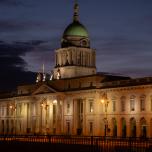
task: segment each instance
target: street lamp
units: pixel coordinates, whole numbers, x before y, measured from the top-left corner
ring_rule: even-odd
[[[10,104],[9,107],[10,111],[11,109],[11,114],[13,111],[14,117],[13,129],[13,133],[14,131],[16,135],[16,106],[14,102],[13,104]]]
[[[101,102],[105,107],[105,116],[104,120],[105,126],[105,138],[107,136],[108,126],[107,112],[109,102],[107,97],[107,93],[104,93],[102,96]]]

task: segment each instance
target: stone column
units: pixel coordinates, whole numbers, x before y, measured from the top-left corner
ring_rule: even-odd
[[[62,55],[62,64],[65,65],[67,60],[66,56],[66,52],[63,52]]]
[[[22,121],[23,125],[23,134],[27,133],[26,132],[27,124],[27,117],[26,119],[27,115],[27,103],[24,103],[23,106],[23,114],[26,114],[24,115],[23,116],[23,123]],[[12,124],[11,123],[11,125],[12,125]],[[12,127],[11,126],[11,128],[12,128]]]
[[[56,125],[57,133],[60,134],[61,134],[62,118],[62,109],[61,100],[58,100],[56,107],[57,106],[56,108],[57,112],[57,121]]]
[[[60,65],[62,65],[63,64],[62,53],[61,51],[60,53]]]
[[[85,66],[85,52],[83,50],[83,66]]]
[[[71,59],[74,65],[76,62],[75,50],[71,50],[71,54],[72,58]]]
[[[27,103],[27,132],[30,132],[31,130],[31,124],[30,117],[31,113],[30,115],[31,109],[30,111],[31,103]]]
[[[76,136],[77,132],[77,114],[78,116],[77,109],[77,100],[75,99],[73,99],[73,134],[75,134]]]
[[[83,121],[82,128],[83,126],[82,130],[83,130],[82,134],[85,135],[86,133],[86,99],[83,99]]]
[[[71,57],[72,59],[71,52],[69,49],[67,52],[67,59],[69,64],[71,64],[71,59],[72,61]]]
[[[89,68],[91,65],[91,53],[89,51]]]
[[[62,100],[61,103],[61,113],[60,111],[61,115],[61,133],[63,133],[64,129],[64,100]]]
[[[86,66],[88,66],[88,56],[87,51],[85,55],[86,55]]]
[[[50,131],[51,135],[53,132],[53,104],[51,102],[49,105],[49,114],[48,119]]]
[[[57,53],[55,51],[55,65],[57,65]]]
[[[64,53],[60,52],[61,60],[61,65],[63,65],[64,61],[63,54]]]
[[[148,122],[146,119],[146,123],[147,127],[146,125],[147,133],[147,137],[150,138],[151,136],[151,134],[150,129],[152,129],[152,128],[150,128],[150,120]]]
[[[76,64],[77,66],[77,50],[75,50],[74,55],[75,66]]]
[[[89,53],[87,51],[87,66],[89,66]]]

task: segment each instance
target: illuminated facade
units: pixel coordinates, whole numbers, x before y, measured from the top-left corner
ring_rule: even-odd
[[[96,73],[96,57],[95,50],[90,48],[90,41],[88,33],[86,29],[79,21],[78,8],[78,4],[75,4],[73,22],[68,26],[64,32],[61,43],[61,48],[56,50],[55,51],[55,67],[49,80],[46,80],[45,74],[39,73],[35,84],[20,86],[18,86],[16,93],[4,94],[0,96],[0,133],[5,134],[57,134],[80,135],[112,136],[135,137],[152,137],[152,77],[133,79],[127,77],[103,73]]]

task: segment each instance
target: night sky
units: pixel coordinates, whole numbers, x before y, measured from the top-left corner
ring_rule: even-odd
[[[74,0],[0,0],[0,70],[1,68],[0,77],[0,90],[10,89],[19,84],[34,82],[36,77],[35,72],[41,71],[42,64],[44,63],[46,72],[50,73],[54,66],[54,50],[60,47],[60,43],[62,35],[66,26],[72,22]],[[91,47],[96,49],[97,59],[97,71],[100,72],[118,73],[133,77],[141,77],[152,76],[152,4],[152,0],[78,0],[80,8],[80,22],[86,26],[89,32],[91,43]]]

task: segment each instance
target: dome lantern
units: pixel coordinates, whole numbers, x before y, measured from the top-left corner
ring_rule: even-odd
[[[79,13],[78,15],[79,10],[79,6],[76,0],[75,1],[74,10],[73,21],[78,21],[79,19]]]

